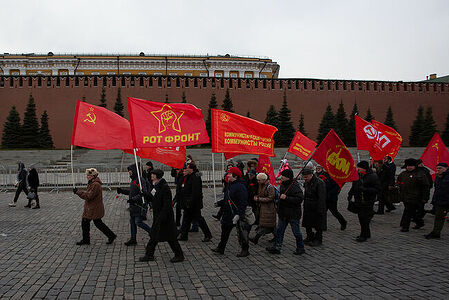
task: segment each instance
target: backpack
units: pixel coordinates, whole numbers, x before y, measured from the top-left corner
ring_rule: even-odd
[[[270,186],[272,186],[274,188],[275,192],[274,202],[276,207],[277,207],[280,199],[280,191],[277,186],[271,185],[273,184],[268,184],[267,189],[267,191]]]

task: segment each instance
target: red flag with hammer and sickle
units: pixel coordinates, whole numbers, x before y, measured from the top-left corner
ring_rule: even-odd
[[[433,171],[432,174],[433,178],[435,177],[436,169],[436,165],[441,162],[449,163],[449,151],[438,134],[439,133],[435,133],[433,137],[424,151],[420,158],[423,162],[424,165]]]

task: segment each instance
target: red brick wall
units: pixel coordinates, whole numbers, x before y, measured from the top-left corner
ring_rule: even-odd
[[[140,86],[140,77],[135,77],[133,86],[131,77],[124,77],[124,86],[122,86],[122,77],[116,77],[117,85],[113,85],[114,77],[107,77],[105,85],[108,109],[113,109],[118,87],[121,86],[122,99],[126,107],[126,96],[164,102],[167,94],[170,102],[180,102],[184,91],[187,101],[203,109],[203,114],[206,119],[208,104],[212,93],[216,94],[219,105],[222,103],[226,89],[232,80],[230,91],[235,110],[238,114],[245,115],[249,111],[252,118],[263,121],[270,104],[274,104],[277,109],[281,108],[284,91],[286,91],[288,104],[292,112],[292,120],[297,128],[300,113],[304,114],[306,130],[312,138],[316,137],[319,124],[326,107],[330,102],[335,112],[342,100],[347,114],[351,112],[354,102],[357,102],[362,117],[364,117],[369,106],[376,120],[383,122],[389,105],[391,105],[397,125],[407,145],[411,124],[416,116],[416,110],[419,105],[432,106],[434,118],[440,131],[444,129],[446,116],[449,111],[449,84],[422,83],[337,81],[298,79],[267,79],[265,89],[263,79],[241,79],[239,89],[238,79],[225,79],[197,78],[197,88],[194,84],[195,78],[182,77],[162,78],[146,76],[142,78],[144,86]],[[73,119],[76,100],[86,97],[86,102],[98,105],[104,77],[79,77],[77,87],[75,77],[69,77],[69,85],[66,86],[66,77],[59,77],[59,87],[57,77],[42,77],[39,84],[39,77],[14,77],[5,76],[0,78],[0,131],[12,105],[16,106],[22,118],[30,92],[36,100],[38,118],[45,109],[49,113],[50,130],[57,148],[68,148],[70,144]]]

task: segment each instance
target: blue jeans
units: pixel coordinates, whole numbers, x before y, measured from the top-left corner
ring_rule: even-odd
[[[276,231],[276,236],[275,245],[274,247],[279,250],[281,250],[282,245],[285,232],[286,229],[288,224],[291,226],[294,237],[295,235],[296,241],[296,245],[297,249],[304,249],[304,244],[303,239],[300,228],[300,221],[299,219],[295,220],[284,220],[280,218],[278,218],[278,223]]]
[[[134,216],[136,217],[131,216],[130,218],[131,236],[132,239],[136,239],[137,230],[137,226],[138,226],[150,234],[151,228],[148,224],[144,223],[141,216]]]

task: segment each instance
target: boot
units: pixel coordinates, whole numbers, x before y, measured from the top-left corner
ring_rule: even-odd
[[[249,252],[248,249],[242,249],[240,253],[235,256],[240,257],[244,257],[249,256]]]
[[[440,238],[440,234],[437,234],[433,232],[430,233],[426,235],[425,236],[426,239],[438,239]]]
[[[175,263],[176,263],[184,261],[185,257],[184,259],[184,256],[174,256],[171,260],[170,258],[170,262]]]
[[[82,241],[77,242],[76,245],[90,245],[90,241],[80,240]]]
[[[108,238],[108,242],[107,240],[106,244],[112,244],[113,242],[117,237],[117,235],[115,235],[113,236]]]
[[[316,232],[315,237],[311,243],[310,241],[310,246],[314,247],[322,245],[322,233],[323,232],[320,231]]]
[[[211,251],[215,253],[223,255],[224,254],[224,250],[218,247],[214,248],[212,248]]]
[[[253,244],[257,245],[258,241],[261,236],[260,234],[256,234],[253,238],[249,238],[249,242],[250,240]]]
[[[303,240],[304,243],[307,244],[311,243],[315,238],[315,233],[311,232],[312,233],[308,233],[306,239]]]
[[[208,237],[204,237],[202,241],[203,242],[210,242],[212,238],[212,236],[206,236]]]
[[[360,236],[356,238],[356,241],[359,242],[364,242],[368,239],[365,237]]]
[[[145,256],[139,258],[139,261],[142,262],[154,261],[154,256],[149,256],[145,255]]]
[[[281,253],[280,250],[274,247],[267,247],[266,249],[269,253],[274,254],[279,254]]]
[[[347,221],[345,221],[341,223],[341,230],[344,231],[347,227]]]
[[[137,242],[135,238],[131,238],[131,239],[124,243],[126,246],[132,246],[137,245]]]
[[[295,255],[300,255],[305,254],[305,249],[303,248],[298,248],[292,253]]]

